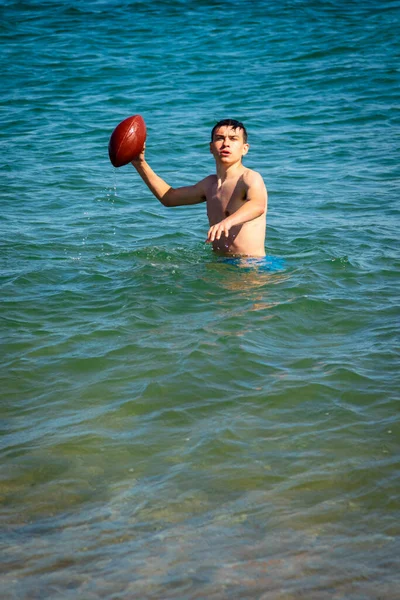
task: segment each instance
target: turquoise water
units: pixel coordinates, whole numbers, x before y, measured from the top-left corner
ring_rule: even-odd
[[[1,411],[0,515],[2,532],[0,588],[4,599],[132,599],[393,600],[399,590],[399,422],[398,411],[399,157],[399,2],[238,1],[138,2],[5,0],[0,4],[1,108]],[[173,186],[193,183],[214,170],[208,144],[211,126],[220,118],[233,117],[246,122],[251,148],[244,164],[261,172],[269,190],[266,265],[218,258],[204,242],[208,229],[204,205],[166,210],[151,195],[130,166],[115,170],[108,161],[107,140],[119,120],[136,113],[142,114],[148,126],[147,156],[154,169]]]

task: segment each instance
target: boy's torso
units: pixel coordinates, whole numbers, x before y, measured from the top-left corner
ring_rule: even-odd
[[[247,200],[248,185],[245,176],[251,174],[250,169],[244,169],[243,173],[237,178],[231,178],[219,183],[216,175],[208,176],[206,183],[206,191],[207,213],[210,226],[218,223],[237,211]],[[265,241],[266,215],[264,214],[259,217],[243,224],[231,227],[228,238],[223,236],[213,243],[213,249],[223,253],[259,256],[265,256]]]

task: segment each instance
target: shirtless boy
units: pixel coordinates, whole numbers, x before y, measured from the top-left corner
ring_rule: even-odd
[[[195,204],[206,202],[210,227],[206,241],[212,244],[214,251],[224,254],[257,257],[265,257],[265,243],[267,200],[267,191],[261,175],[257,172],[247,168],[242,163],[242,157],[248,153],[247,133],[243,124],[235,120],[227,119],[219,122],[214,126],[211,136],[210,151],[216,161],[216,174],[210,175],[193,185],[174,189],[155,173],[146,161],[143,151],[132,163],[137,171],[151,191],[164,206],[170,207]]]

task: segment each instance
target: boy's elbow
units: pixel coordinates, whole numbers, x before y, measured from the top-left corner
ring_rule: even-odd
[[[262,216],[265,212],[266,214],[266,204],[263,203],[258,205],[256,211],[256,218]]]
[[[172,202],[173,192],[173,188],[170,188],[160,199],[159,197],[160,202],[166,207],[170,207],[173,206],[173,200]]]

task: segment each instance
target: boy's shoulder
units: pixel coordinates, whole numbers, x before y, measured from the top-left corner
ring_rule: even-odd
[[[203,189],[207,189],[216,182],[217,178],[216,174],[211,174],[199,181],[197,185],[203,188]]]
[[[254,169],[245,168],[244,172],[243,173],[243,182],[247,185],[252,185],[256,183],[264,183],[262,175],[257,171],[253,170]]]

